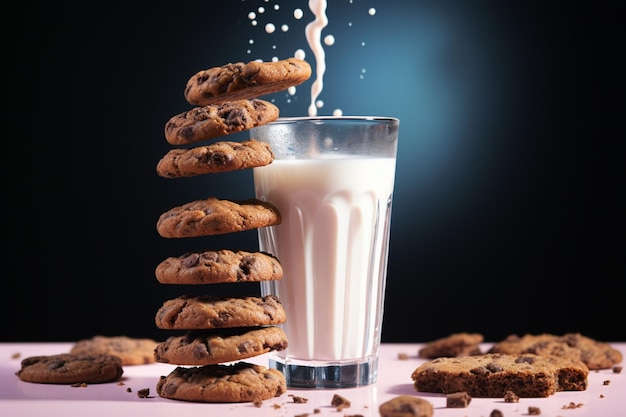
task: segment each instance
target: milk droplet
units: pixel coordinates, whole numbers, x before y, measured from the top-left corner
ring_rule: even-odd
[[[376,9],[374,8],[370,8],[368,11],[369,15],[373,16],[374,15],[376,14]]]
[[[257,9],[259,13],[259,14],[263,14],[265,12],[265,8],[261,6],[262,7],[260,7]]]
[[[334,116],[338,117],[343,115],[343,111],[340,109],[335,109],[333,112],[333,116]]]
[[[305,51],[302,49],[297,49],[294,54],[294,58],[304,60],[306,55]]]
[[[335,41],[335,39],[333,35],[326,35],[324,39],[324,43],[329,46],[333,45]]]
[[[281,29],[283,32],[287,32],[289,30],[289,26],[287,24],[283,24],[282,26],[281,24]]]
[[[296,87],[294,86],[292,86],[287,89],[288,94],[293,96],[294,94],[295,96],[296,91]]]
[[[302,9],[296,8],[293,13],[295,19],[299,20],[300,19],[303,17],[303,13]]]
[[[248,13],[248,17],[250,20],[254,20],[256,18],[256,14],[254,12],[250,12]]]
[[[317,108],[321,108],[325,105],[324,104],[323,100],[317,100],[315,103],[315,104]]]
[[[267,23],[265,27],[266,32],[270,34],[274,32],[275,31],[275,27],[274,24],[270,23]]]

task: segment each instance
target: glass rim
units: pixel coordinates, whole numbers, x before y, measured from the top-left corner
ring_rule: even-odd
[[[274,124],[284,122],[286,123],[291,122],[298,122],[305,121],[303,122],[326,121],[352,121],[356,122],[361,121],[368,121],[380,123],[392,123],[399,124],[399,118],[387,116],[345,116],[293,116],[279,117],[273,121],[267,124]]]

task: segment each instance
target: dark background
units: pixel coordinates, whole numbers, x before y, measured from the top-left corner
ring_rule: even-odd
[[[383,342],[423,342],[458,331],[480,332],[491,342],[511,334],[580,332],[603,341],[626,341],[626,333],[617,320],[623,315],[624,248],[621,227],[623,183],[618,142],[624,140],[621,29],[622,7],[612,2],[473,1],[331,1],[328,9],[329,25],[323,34],[334,34],[336,44],[326,47],[327,66],[320,114],[327,115],[339,107],[345,115],[381,115],[401,118],[383,337]],[[313,18],[305,2],[232,0],[120,6],[94,3],[84,10],[57,4],[20,3],[24,10],[3,11],[2,39],[4,271],[1,310],[5,325],[0,341],[70,341],[99,334],[162,338],[171,334],[156,328],[153,317],[164,300],[189,292],[257,293],[258,285],[195,287],[160,285],[154,277],[154,267],[166,257],[201,248],[257,249],[256,231],[184,240],[161,239],[155,227],[159,214],[174,206],[211,195],[223,198],[253,197],[252,176],[248,171],[184,179],[163,179],[155,173],[156,162],[170,149],[162,132],[168,118],[190,108],[182,94],[188,78],[199,70],[231,62],[290,57],[301,47],[315,70],[315,60],[304,39],[304,26]],[[275,101],[283,116],[306,115],[313,76],[292,97],[284,92],[262,98]],[[265,22],[290,24],[287,32],[264,33]],[[306,13],[300,22],[291,13],[296,6]],[[257,11],[259,25],[253,26],[247,12]]]

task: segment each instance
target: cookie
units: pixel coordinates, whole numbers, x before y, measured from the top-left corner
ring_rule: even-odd
[[[450,358],[438,358],[418,366],[411,375],[416,390],[420,392],[429,392],[449,394],[464,391],[472,397],[495,398],[503,398],[509,390],[520,397],[547,397],[558,391],[582,391],[587,388],[589,371],[586,365],[579,360],[556,356],[545,356],[530,354],[483,354],[479,355]]]
[[[483,342],[483,335],[476,333],[455,333],[448,336],[426,343],[418,352],[418,356],[422,358],[433,359],[440,357],[452,357],[474,355],[482,353],[480,349],[479,344]]]
[[[286,319],[286,314],[283,306],[277,297],[272,295],[261,297],[248,296],[234,297],[209,295],[199,296],[184,295],[174,299],[166,300],[156,314],[155,321],[158,328],[163,329],[173,329],[192,330],[275,325],[284,323]]]
[[[228,403],[262,401],[277,397],[286,392],[286,381],[284,375],[278,370],[244,362],[240,362],[230,365],[210,365],[198,367],[176,367],[172,372],[165,376],[161,376],[157,383],[156,390],[159,396],[164,398],[195,402]]]
[[[379,407],[379,413],[381,417],[432,417],[434,412],[433,405],[427,400],[415,396],[405,395],[399,395],[383,403]]]
[[[188,80],[184,93],[186,100],[193,105],[204,106],[210,104],[222,103],[228,100],[249,99],[281,91],[300,84],[311,77],[311,68],[307,61],[294,58],[270,62],[253,61],[246,63],[241,62],[231,63],[221,66],[199,71]]]
[[[123,375],[122,360],[116,356],[104,354],[83,355],[61,354],[43,356],[34,356],[26,358],[21,361],[21,368],[15,373],[22,381],[47,384],[70,384],[89,383],[93,384],[117,381]]]
[[[166,178],[173,178],[190,177],[205,174],[226,172],[264,166],[270,164],[275,158],[269,144],[258,140],[251,139],[242,142],[224,141],[192,148],[180,148],[172,149],[157,163],[157,172],[159,176]]]
[[[206,250],[195,252],[189,252],[177,257],[168,257],[156,266],[155,275],[158,281],[163,284],[199,284],[257,282],[282,279],[283,273],[282,266],[276,257],[268,253],[224,250]]]
[[[281,328],[273,326],[265,327],[221,329],[209,331],[194,331],[181,336],[174,336],[170,337],[158,345],[155,351],[156,362],[168,363],[180,365],[211,365],[240,360],[260,355],[272,351],[280,351],[285,349],[288,344],[287,337]]]
[[[118,356],[122,361],[122,365],[137,365],[155,363],[154,350],[158,343],[154,340],[147,338],[133,338],[125,336],[115,336],[109,337],[98,335],[92,338],[80,340],[74,344],[69,353],[76,355],[108,354]]]
[[[182,145],[191,144],[247,130],[273,121],[279,117],[279,108],[270,102],[257,99],[228,101],[220,104],[213,104],[194,108],[171,117],[165,125],[164,131],[167,142],[173,145]]]
[[[612,347],[607,343],[601,342],[582,335],[579,333],[569,333],[562,335],[544,334],[535,335],[527,334],[521,337],[512,334],[502,341],[494,344],[489,351],[491,353],[509,353],[513,354],[526,353],[533,353],[541,355],[554,355],[567,357],[581,360],[591,370],[608,369],[616,364],[621,362],[623,358],[620,351]]]
[[[196,200],[171,209],[161,215],[157,223],[157,231],[163,238],[186,238],[231,233],[280,224],[282,218],[277,208],[270,203],[252,199],[235,201],[210,197],[203,200]]]

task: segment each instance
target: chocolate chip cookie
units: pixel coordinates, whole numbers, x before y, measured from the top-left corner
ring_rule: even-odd
[[[589,370],[585,364],[579,360],[551,355],[519,354],[504,354],[500,353],[448,358],[438,358],[418,366],[411,375],[416,390],[422,392],[431,392],[447,394],[466,391],[471,397],[502,398],[509,390],[519,397],[547,397],[559,391],[582,391],[587,389]]]
[[[165,178],[173,178],[190,177],[205,174],[226,172],[264,166],[270,164],[275,158],[269,144],[258,140],[251,139],[239,142],[227,141],[217,142],[209,145],[190,148],[180,148],[172,149],[157,163],[157,174]]]
[[[463,333],[454,333],[442,338],[426,343],[418,352],[418,356],[422,358],[434,359],[438,357],[452,357],[474,355],[482,353],[479,344],[483,342],[483,335],[478,333]]]
[[[259,252],[235,251],[223,249],[221,250],[207,250],[195,252],[189,252],[177,257],[169,257],[164,260],[156,267],[155,274],[158,281],[163,284],[204,284],[250,282],[257,282],[282,279],[283,273],[282,266],[277,258],[268,253]]]
[[[283,305],[276,296],[270,295],[261,297],[249,296],[234,297],[206,295],[200,296],[184,295],[174,299],[166,300],[156,313],[155,322],[157,327],[163,329],[175,329],[192,330],[275,325],[285,323],[286,315]]]
[[[119,357],[106,354],[80,355],[68,354],[56,354],[58,355],[34,356],[26,358],[21,361],[21,368],[15,374],[23,381],[36,383],[51,384],[103,383],[117,381],[123,375],[122,361]]]
[[[159,396],[165,398],[196,402],[227,403],[261,401],[277,397],[286,392],[286,381],[284,375],[278,370],[244,362],[240,362],[230,365],[211,365],[187,368],[183,367],[177,367],[169,374],[161,377],[157,383],[156,390]]]
[[[173,116],[166,123],[164,131],[167,142],[173,145],[180,145],[191,144],[247,130],[273,121],[279,117],[279,109],[272,103],[258,99],[245,99],[225,102],[220,104],[211,104],[201,107],[197,107]]]
[[[433,405],[428,401],[422,398],[408,395],[399,395],[383,403],[379,407],[379,412],[381,417],[432,417],[434,412]]]
[[[126,336],[108,336],[97,335],[89,339],[80,340],[74,344],[69,353],[76,355],[108,354],[118,356],[122,361],[122,365],[137,365],[155,363],[154,350],[158,344],[155,340],[147,338],[134,338]]]
[[[166,238],[183,238],[204,236],[237,232],[280,224],[282,218],[277,208],[271,204],[257,199],[237,200],[218,199],[213,196],[203,200],[196,200],[171,209],[160,216],[157,223],[158,234]]]
[[[199,71],[188,80],[184,93],[185,98],[190,104],[202,106],[210,104],[222,103],[228,100],[243,99],[248,99],[281,91],[300,84],[311,77],[311,67],[306,61],[294,58],[289,58],[282,60],[268,62],[252,61],[247,63],[239,62]]]
[[[493,345],[490,350],[491,353],[533,353],[541,355],[554,355],[568,357],[581,360],[590,370],[609,369],[614,365],[622,361],[622,355],[620,351],[612,347],[607,343],[598,341],[588,337],[584,336],[579,333],[568,333],[563,335],[545,334],[527,334],[523,336],[511,335],[505,339]]]
[[[219,329],[210,331],[193,331],[181,336],[174,336],[170,337],[158,345],[155,351],[156,362],[170,363],[181,365],[212,365],[227,362],[236,361],[256,356],[272,351],[284,350],[288,344],[287,337],[281,328],[274,326],[267,326],[263,327]]]

